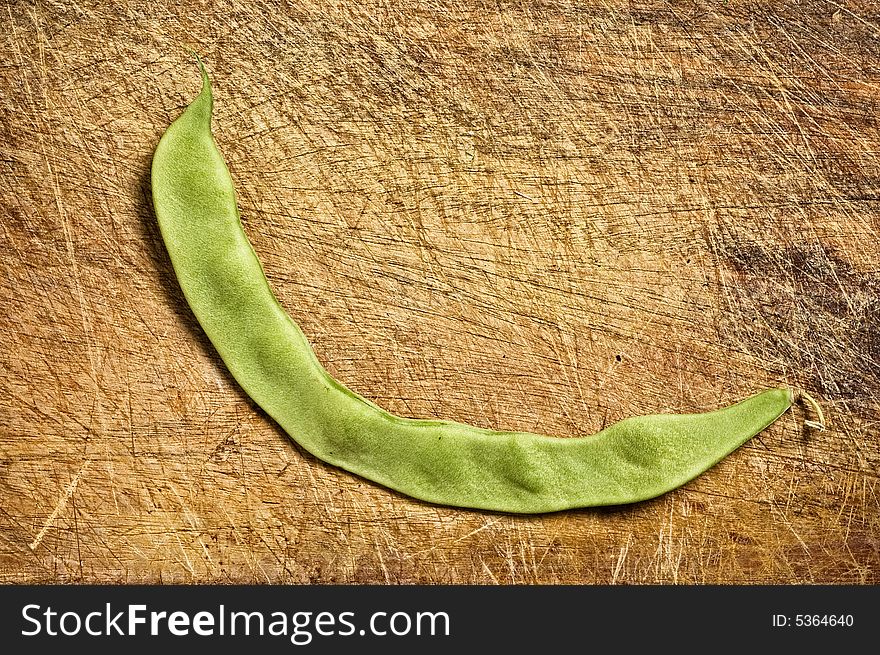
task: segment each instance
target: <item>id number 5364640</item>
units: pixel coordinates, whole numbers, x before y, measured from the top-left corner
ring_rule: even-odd
[[[774,614],[772,618],[772,627],[852,627],[854,624],[854,616],[851,614],[796,614],[792,615],[778,614]]]

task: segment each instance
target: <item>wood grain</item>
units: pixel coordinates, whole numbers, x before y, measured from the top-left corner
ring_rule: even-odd
[[[871,2],[479,2],[197,3],[134,0],[115,10],[97,2],[5,2],[0,17],[0,215],[5,256],[0,267],[0,582],[633,583],[873,583],[880,581],[880,438],[880,158],[880,16]],[[234,385],[182,299],[152,216],[148,168],[157,139],[198,90],[198,73],[186,48],[202,52],[215,81],[215,135],[236,181],[245,226],[281,302],[302,326],[327,368],[347,385],[396,413],[562,435],[585,435],[630,414],[714,409],[768,386],[790,384],[818,398],[830,420],[822,433],[802,425],[813,416],[803,405],[690,485],[655,500],[626,507],[523,517],[437,507],[409,499],[318,462],[298,448]]]

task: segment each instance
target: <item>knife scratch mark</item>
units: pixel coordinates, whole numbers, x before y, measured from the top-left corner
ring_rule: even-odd
[[[492,571],[484,560],[480,559],[484,571],[488,575],[495,585],[500,585],[498,578],[494,575]]]
[[[611,584],[617,584],[621,572],[628,554],[632,541],[632,534],[629,534],[624,545],[620,549],[618,555],[612,574]]]
[[[39,546],[48,530],[66,506],[75,492],[79,481],[91,461],[87,460],[78,471],[40,530],[33,541],[29,544],[29,548],[33,551]]]
[[[414,552],[404,556],[401,559],[407,560],[433,551],[442,546],[445,547],[458,543],[480,532],[495,525],[502,519],[497,518],[496,519],[489,521],[465,534],[447,543],[438,543],[431,547],[423,550]]]

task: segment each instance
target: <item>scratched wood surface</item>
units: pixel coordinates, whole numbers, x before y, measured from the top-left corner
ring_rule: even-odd
[[[877,583],[880,579],[880,505],[878,499],[880,360],[880,10],[871,2],[481,2],[477,0],[208,3],[133,0],[114,9],[101,2],[6,2],[0,15],[0,307],[0,582],[628,583]],[[658,499],[631,506],[524,517],[438,507],[412,500],[328,466],[303,452],[237,388],[187,310],[151,213],[149,166],[157,139],[200,88],[189,47],[202,52],[216,84],[215,136],[234,176],[245,226],[278,297],[307,333],[322,363],[347,385],[396,413],[567,436],[586,435],[631,414],[712,410],[769,386],[790,385],[816,396],[828,416],[825,432],[803,426],[814,415],[802,405],[695,482]]]

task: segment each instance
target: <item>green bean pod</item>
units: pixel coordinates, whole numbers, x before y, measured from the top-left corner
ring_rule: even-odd
[[[212,94],[208,74],[200,61],[203,83],[200,94],[165,132],[156,149],[152,165],[152,190],[155,213],[179,283],[195,316],[237,382],[296,442],[319,459],[410,496],[437,504],[519,513],[541,513],[580,507],[625,504],[655,497],[690,481],[775,421],[793,402],[790,389],[770,389],[726,408],[704,414],[643,416],[625,419],[591,436],[562,438],[521,432],[494,431],[449,421],[402,418],[388,412],[340,384],[321,366],[304,334],[274,297],[256,254],[242,229],[231,176],[211,134]]]

